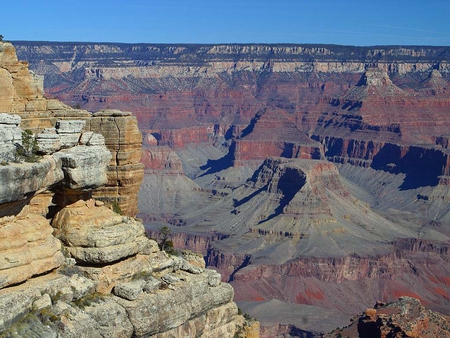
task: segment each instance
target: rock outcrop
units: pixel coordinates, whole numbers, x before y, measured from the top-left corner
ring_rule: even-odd
[[[387,304],[378,302],[374,308],[368,308],[362,316],[352,318],[353,323],[347,327],[341,329],[337,329],[323,337],[327,338],[336,337],[364,338],[369,337],[378,337],[382,338],[391,337],[421,337],[426,338],[437,337],[442,338],[450,336],[450,316],[442,314],[425,309],[419,300],[411,297],[400,297],[397,301]]]
[[[238,312],[237,305],[233,302],[234,290],[229,284],[221,283],[221,274],[205,268],[204,261],[188,256],[192,263],[182,257],[172,256],[160,250],[157,243],[146,236],[142,222],[133,217],[137,210],[137,191],[142,180],[143,166],[139,162],[141,155],[141,135],[132,114],[118,111],[102,111],[94,114],[72,109],[54,100],[48,100],[42,96],[42,84],[28,72],[26,63],[18,63],[11,43],[0,42],[0,92],[9,94],[0,98],[2,108],[10,114],[0,114],[0,129],[4,137],[0,139],[0,317],[0,334],[4,337],[29,337],[33,336],[66,337],[182,337],[234,337],[254,334],[252,327]]]

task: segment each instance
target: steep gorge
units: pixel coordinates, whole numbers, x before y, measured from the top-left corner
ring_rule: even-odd
[[[449,164],[448,153],[450,54],[446,47],[368,47],[293,45],[148,45],[17,42],[18,52],[38,74],[46,74],[46,94],[89,110],[115,108],[133,111],[144,136],[144,153],[145,176],[139,199],[140,215],[153,230],[161,224],[171,224],[176,245],[201,250],[211,266],[215,266],[236,289],[236,296],[243,308],[261,314],[284,306],[292,308],[297,317],[284,323],[283,314],[264,323],[266,333],[291,327],[291,331],[324,332],[344,322],[326,322],[331,316],[344,321],[348,314],[374,304],[376,300],[390,301],[402,295],[414,296],[436,309],[448,312],[450,292],[448,281],[448,244],[450,213],[448,187]],[[331,310],[318,320],[317,308]]]

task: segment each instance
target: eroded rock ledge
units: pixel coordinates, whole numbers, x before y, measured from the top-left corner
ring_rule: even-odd
[[[78,216],[73,217],[63,210],[63,215],[55,220],[58,225],[66,215],[68,228],[75,228],[74,222],[93,211],[99,216],[89,225],[83,224],[73,232],[95,229],[93,237],[97,237],[103,229],[104,240],[100,242],[83,235],[60,235],[66,239],[64,248],[72,253],[83,242],[83,250],[95,249],[95,255],[80,255],[85,264],[79,265],[64,264],[53,273],[31,279],[25,283],[0,290],[0,330],[7,337],[26,336],[34,332],[63,337],[94,337],[98,336],[121,337],[189,337],[233,337],[243,327],[243,318],[239,316],[236,304],[232,301],[234,293],[231,285],[221,282],[221,276],[217,272],[193,265],[183,258],[170,256],[159,250],[156,242],[143,237],[138,241],[123,239],[139,248],[137,255],[119,249],[123,243],[115,244],[115,240],[108,237],[107,232],[111,229],[111,235],[122,233],[116,227],[117,218],[123,218],[92,200],[78,203],[70,209]],[[141,227],[137,234],[143,234],[143,226],[134,220],[128,219]],[[59,245],[47,227],[46,234]],[[59,264],[62,257],[59,246],[55,246],[60,257]],[[115,263],[109,263],[110,258],[119,258]],[[98,265],[86,264],[93,261]]]

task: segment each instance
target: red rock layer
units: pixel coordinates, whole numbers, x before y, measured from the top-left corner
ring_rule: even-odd
[[[207,265],[215,266],[231,283],[235,289],[235,299],[241,301],[260,301],[276,298],[284,301],[336,309],[352,315],[357,308],[362,311],[365,304],[371,304],[377,300],[392,301],[401,296],[411,296],[422,300],[424,304],[432,305],[436,309],[444,309],[450,307],[450,282],[446,265],[449,254],[449,246],[417,241],[413,241],[409,243],[397,242],[398,252],[383,256],[375,257],[311,258],[301,258],[282,265],[247,265],[252,259],[248,256],[226,254],[210,250],[207,259]],[[230,275],[230,266],[241,267]]]
[[[233,150],[234,165],[244,164],[248,161],[263,160],[268,157],[275,156],[281,156],[290,158],[319,159],[322,157],[322,149],[319,143],[315,142],[309,138],[295,125],[293,116],[288,114],[283,110],[274,108],[267,108],[257,113],[252,120],[248,127],[242,131],[241,135],[235,142]]]

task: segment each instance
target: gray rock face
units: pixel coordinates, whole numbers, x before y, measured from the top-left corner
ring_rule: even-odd
[[[54,154],[55,157],[61,160],[62,165],[62,169],[64,173],[64,185],[71,189],[93,188],[103,185],[107,183],[107,166],[111,158],[111,154],[106,147],[96,146],[86,147],[88,146],[77,146]]]
[[[105,140],[103,135],[91,132],[84,132],[81,136],[80,140],[80,144],[82,145],[93,146],[104,146],[105,144]]]
[[[40,153],[47,154],[51,154],[61,149],[61,139],[59,135],[54,128],[47,128],[37,135],[36,140],[38,144],[39,150]]]
[[[99,333],[101,337],[115,337],[119,338],[126,337],[133,337],[133,326],[128,318],[126,310],[110,297],[97,304],[92,304],[94,305],[85,308],[84,311],[95,321],[99,328]]]
[[[61,147],[63,149],[71,148],[76,146],[79,142],[81,135],[81,133],[67,133],[63,134],[58,134],[59,136]]]
[[[14,154],[16,149],[15,144],[21,144],[22,138],[22,131],[19,126],[21,120],[19,116],[2,113],[0,113],[0,164],[5,164],[16,159]]]
[[[56,123],[56,129],[59,134],[77,134],[81,133],[86,124],[86,120],[61,120]]]
[[[151,277],[147,279],[143,289],[144,292],[149,293],[153,292],[157,290],[158,290],[161,285],[161,281],[155,278]]]
[[[14,125],[17,126],[20,124],[21,118],[17,115],[2,113],[0,113],[0,124],[10,125]]]
[[[59,127],[65,129],[47,128],[37,135],[36,139],[38,143],[40,153],[47,154],[51,154],[63,149],[74,147],[78,145],[91,146],[105,146],[105,140],[103,135],[91,132],[81,132],[81,129],[85,126],[85,121],[75,121],[77,124],[70,124],[71,120],[58,122],[63,125]]]
[[[55,128],[60,137],[61,146],[63,149],[72,147],[76,146],[79,142],[81,135],[82,131],[86,124],[86,121],[82,120],[61,120],[56,123]]]
[[[56,128],[45,128],[36,138],[40,154],[53,154],[53,157],[40,158],[38,163],[10,163],[16,160],[16,145],[22,143],[22,131],[19,126],[21,120],[19,116],[1,113],[0,118],[0,203],[15,201],[23,199],[29,194],[48,187],[62,181],[65,187],[71,189],[86,189],[98,187],[107,183],[107,167],[111,158],[111,154],[105,146],[103,135],[88,132],[83,138],[81,132],[87,121],[71,120],[58,121]],[[84,145],[77,146],[82,136]],[[62,148],[69,148],[62,151],[58,151]]]
[[[221,284],[215,287],[210,287],[202,274],[196,275],[195,274],[179,274],[179,282],[171,286],[174,287],[163,291],[149,294],[145,293],[132,302],[122,299],[117,299],[118,303],[122,305],[127,311],[131,322],[135,330],[135,335],[138,337],[150,336],[176,328],[193,319],[206,313],[210,310],[221,306],[231,302],[234,294],[232,287],[227,284]],[[234,313],[227,318],[234,318],[237,314],[237,307]]]
[[[14,163],[4,166],[0,166],[0,203],[4,203],[23,199],[26,195],[34,192],[40,189],[44,189],[62,180],[64,177],[63,171],[61,169],[61,162],[57,159],[50,157],[46,157],[37,163],[22,163],[18,164]]]
[[[137,281],[133,281],[119,284],[114,287],[113,291],[116,296],[132,301],[132,300],[136,300],[140,294],[142,294],[144,288],[146,284],[147,283],[143,280],[135,280]]]

